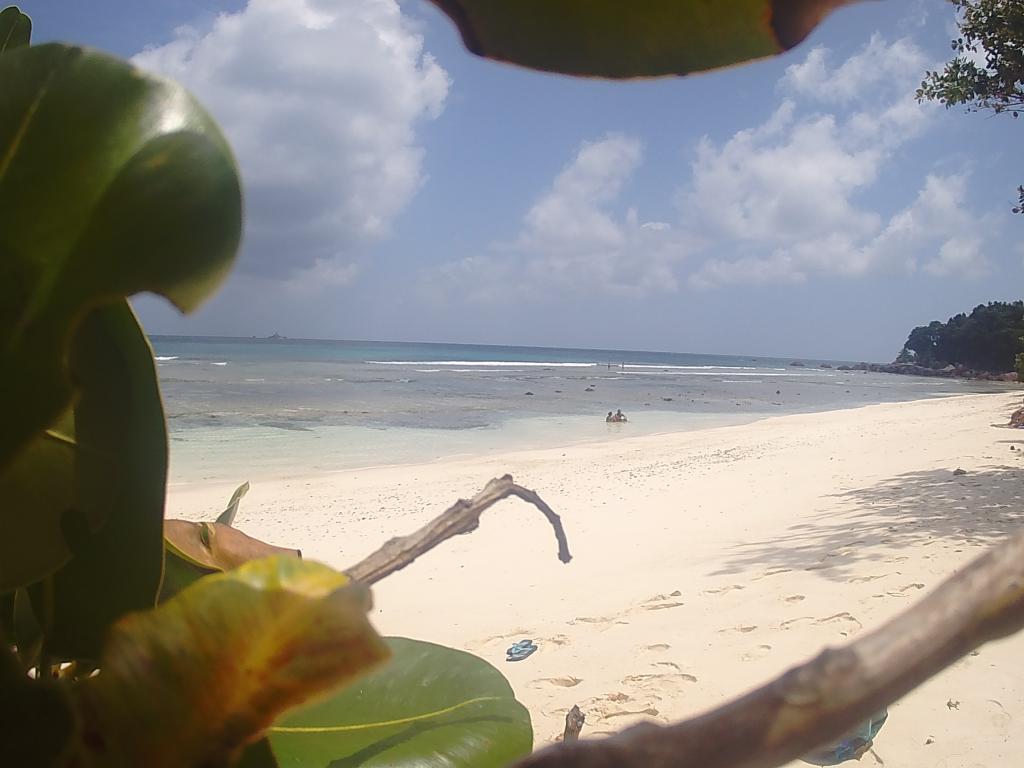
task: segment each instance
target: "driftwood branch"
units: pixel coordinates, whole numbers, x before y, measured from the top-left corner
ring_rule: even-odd
[[[911,608],[874,631],[838,649],[826,649],[816,658],[792,669],[770,683],[701,716],[669,726],[638,725],[609,738],[551,746],[517,763],[517,768],[742,768],[774,768],[838,739],[886,705],[899,698],[981,644],[1024,629],[1024,533],[980,556]]]
[[[405,567],[424,554],[451,537],[473,531],[478,527],[480,514],[496,503],[511,496],[515,496],[533,505],[543,513],[553,527],[558,544],[558,557],[565,564],[571,560],[566,537],[560,518],[535,492],[515,484],[510,474],[488,482],[484,489],[470,500],[461,499],[439,516],[412,534],[391,539],[376,551],[346,571],[350,578],[368,585],[373,584],[388,575]]]

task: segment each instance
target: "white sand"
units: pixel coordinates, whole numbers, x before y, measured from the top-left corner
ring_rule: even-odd
[[[575,559],[567,566],[557,562],[555,541],[542,514],[515,499],[503,502],[484,516],[480,530],[452,541],[376,587],[374,621],[382,633],[412,636],[471,650],[502,669],[532,714],[538,747],[560,735],[566,710],[577,703],[587,715],[584,737],[610,733],[643,718],[666,722],[690,716],[745,691],[831,644],[836,645],[899,612],[990,544],[1021,527],[1024,487],[1021,433],[998,428],[1020,397],[997,393],[766,419],[753,424],[421,465],[366,469],[254,484],[237,518],[246,532],[338,567],[350,566],[390,536],[410,532],[460,497],[472,496],[492,477],[507,473],[542,495],[563,518]],[[984,647],[894,705],[866,765],[1003,768],[1024,763],[1024,635]],[[196,518],[213,516],[232,492],[228,485],[174,488],[168,515]],[[504,649],[521,638],[534,638],[540,650],[522,663],[504,663]]]

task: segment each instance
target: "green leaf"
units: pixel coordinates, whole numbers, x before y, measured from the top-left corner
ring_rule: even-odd
[[[798,44],[834,8],[855,0],[646,0],[640,4],[612,0],[432,0],[457,24],[465,46],[475,54],[540,70],[569,74],[619,78],[677,75],[711,69],[777,54]]]
[[[34,517],[53,516],[58,533],[75,556],[48,578],[51,591],[47,597],[46,584],[35,584],[30,593],[47,637],[47,649],[57,657],[97,659],[105,632],[111,623],[126,613],[155,606],[161,576],[163,555],[162,530],[167,460],[167,447],[163,414],[151,349],[128,304],[122,300],[94,312],[82,322],[73,346],[70,365],[82,394],[75,408],[75,442],[70,457],[73,463],[72,496],[67,507],[33,504],[33,498],[24,496],[21,508],[0,513],[0,530],[13,533],[28,554],[47,544],[45,539],[26,538],[23,525]],[[40,467],[53,473],[52,481],[66,482],[67,468],[56,463]]]
[[[112,628],[102,656],[101,674],[83,681],[77,689],[86,735],[76,755],[78,766],[145,766],[152,768],[227,764],[262,733],[284,710],[348,682],[387,658],[389,649],[370,626],[365,613],[370,608],[369,590],[323,565],[285,556],[250,562],[237,569],[203,578],[155,610],[128,615]]]
[[[529,753],[532,748],[532,729],[529,713],[518,701],[504,676],[484,660],[464,652],[429,643],[400,638],[388,638],[393,657],[387,665],[325,701],[287,715],[271,729],[271,743],[281,768],[347,768],[351,766],[390,766],[499,768]]]
[[[178,84],[144,74],[121,60],[87,49],[51,44],[13,49],[0,57],[0,272],[0,401],[4,408],[4,428],[0,434],[0,468],[6,464],[70,405],[75,391],[65,363],[74,328],[92,309],[141,291],[161,293],[182,310],[194,309],[222,280],[235,256],[240,235],[241,203],[239,183],[232,155],[214,122]]]
[[[32,680],[24,675],[17,661],[7,648],[0,647],[0,766],[37,766],[41,768],[63,765],[77,736],[78,724],[69,696],[62,686],[51,680]]]
[[[248,493],[250,486],[248,481],[238,487],[233,494],[225,510],[217,517],[216,522],[225,525],[232,526],[236,515],[240,500]]]
[[[24,46],[28,46],[30,42],[32,25],[30,17],[24,14],[15,6],[9,6],[0,11],[0,53],[15,49]]]

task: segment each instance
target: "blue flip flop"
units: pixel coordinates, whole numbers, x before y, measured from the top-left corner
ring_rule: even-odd
[[[507,656],[506,661],[511,662],[520,661],[528,657],[539,648],[530,640],[523,640],[514,644],[506,650]]]

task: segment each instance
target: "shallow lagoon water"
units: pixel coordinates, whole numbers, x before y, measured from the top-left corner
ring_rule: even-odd
[[[232,482],[259,477],[292,475],[576,443],[747,422],[768,416],[1003,389],[1004,385],[835,370],[840,361],[826,361],[759,358],[651,352],[368,342],[157,337],[153,339],[171,436],[171,483],[201,480]],[[620,408],[631,418],[627,425],[606,425],[605,413]]]

